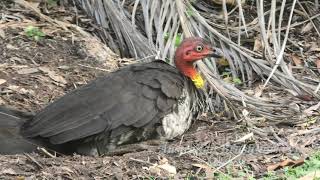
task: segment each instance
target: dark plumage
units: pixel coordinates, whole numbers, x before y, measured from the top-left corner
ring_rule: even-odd
[[[161,61],[154,61],[154,62],[131,65],[99,78],[88,84],[71,92],[49,105],[34,116],[29,116],[16,111],[0,108],[0,138],[0,142],[6,141],[6,147],[0,147],[0,153],[13,153],[29,151],[36,147],[31,144],[47,147],[65,154],[76,153],[91,155],[104,154],[120,145],[151,139],[160,138],[169,139],[181,134],[190,126],[191,113],[191,107],[195,100],[194,98],[197,91],[190,79],[183,75],[175,68]],[[198,38],[194,43],[203,43],[202,39]]]

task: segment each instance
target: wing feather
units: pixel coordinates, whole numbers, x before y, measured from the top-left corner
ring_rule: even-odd
[[[158,121],[173,108],[174,104],[176,103],[182,92],[182,86],[184,79],[176,69],[165,63],[161,62],[153,62],[143,64],[133,65],[109,74],[107,76],[99,78],[87,85],[71,92],[48,106],[36,115],[35,118],[25,124],[21,130],[22,134],[27,137],[41,137],[48,138],[52,144],[59,144],[84,138],[96,134],[117,129],[127,130],[131,127],[139,128]]]

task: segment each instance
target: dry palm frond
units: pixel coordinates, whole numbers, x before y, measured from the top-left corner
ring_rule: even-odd
[[[256,0],[257,17],[250,21],[246,19],[242,1],[238,0],[233,1],[236,6],[228,13],[227,0],[222,0],[220,5],[208,3],[204,1],[170,0],[76,0],[86,12],[92,16],[101,27],[100,37],[115,51],[125,56],[130,56],[140,59],[155,56],[172,64],[175,47],[181,37],[194,35],[204,37],[221,48],[225,55],[232,79],[240,79],[243,84],[251,87],[255,73],[263,79],[267,77],[263,87],[272,86],[269,81],[279,85],[288,90],[301,95],[309,95],[319,100],[320,95],[317,90],[319,79],[312,82],[297,78],[284,61],[285,48],[287,44],[291,26],[291,20],[298,0],[279,3],[275,0],[269,1],[267,6],[262,0]],[[213,59],[206,59],[205,61],[196,63],[208,82],[210,93],[212,89],[219,95],[215,97],[215,108],[230,107],[237,115],[239,110],[233,106],[246,107],[255,113],[266,117],[271,120],[278,121],[288,120],[292,123],[296,120],[304,120],[305,116],[290,106],[288,102],[280,99],[271,101],[262,98],[249,96],[237,88],[234,84],[224,81],[220,76],[217,62]],[[253,51],[241,45],[241,41],[255,33],[260,33],[261,41],[264,52]],[[229,21],[233,17],[237,17],[236,25],[230,25]],[[209,104],[213,104],[210,98]]]

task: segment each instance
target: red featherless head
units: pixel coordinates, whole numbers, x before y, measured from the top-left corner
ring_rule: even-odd
[[[179,47],[176,49],[175,58],[175,64],[178,69],[186,76],[192,79],[193,80],[199,76],[195,69],[193,65],[193,62],[200,60],[207,57],[214,57],[218,58],[223,56],[220,50],[213,47],[212,47],[210,43],[199,37],[190,37],[192,38],[187,38],[183,40]]]

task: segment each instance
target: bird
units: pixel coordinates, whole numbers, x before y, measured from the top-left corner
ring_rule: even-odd
[[[190,37],[184,39],[175,51],[174,61],[175,67],[161,60],[157,60],[132,64],[121,68],[96,79],[89,83],[70,92],[51,103],[35,114],[27,113],[1,106],[0,111],[0,154],[13,154],[31,152],[38,146],[47,148],[63,154],[78,154],[92,156],[101,156],[124,145],[155,139],[169,140],[181,135],[190,128],[192,119],[197,112],[196,107],[205,85],[204,79],[194,66],[194,62],[209,57],[220,58],[223,52],[200,37]]]

